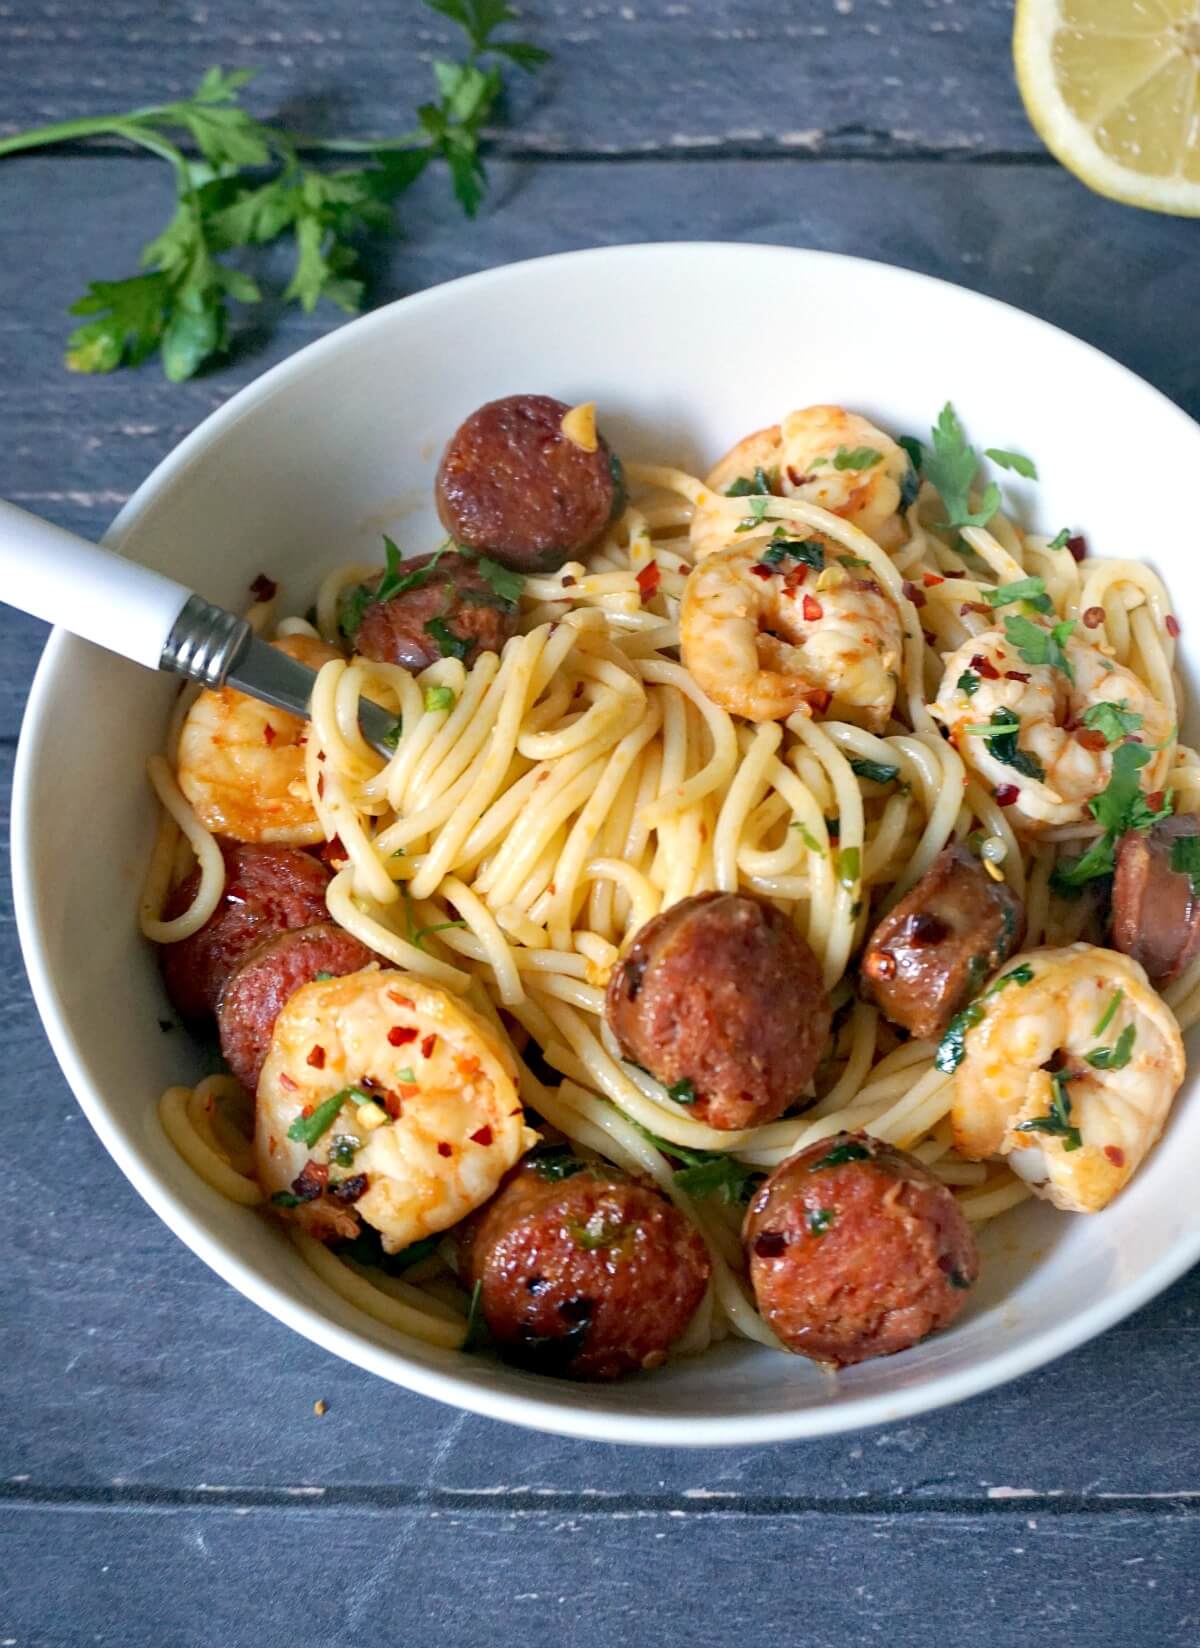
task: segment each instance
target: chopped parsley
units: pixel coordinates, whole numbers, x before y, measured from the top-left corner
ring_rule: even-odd
[[[867,469],[882,461],[882,453],[876,449],[866,446],[850,449],[841,446],[832,459],[834,469],[840,471],[852,470],[859,471]]]
[[[766,515],[771,500],[769,496],[756,495],[750,497],[748,501],[749,515],[741,520],[735,530],[738,534],[753,530],[762,524]]]
[[[759,465],[754,471],[753,479],[742,477],[737,478],[725,492],[725,497],[742,497],[754,495],[770,495],[772,490],[770,479],[767,472]]]
[[[987,448],[984,455],[1004,469],[1013,471],[1027,479],[1038,480],[1038,473],[1035,463],[1024,455],[1003,449]]]
[[[429,685],[424,690],[424,707],[426,711],[433,712],[444,711],[452,709],[457,701],[456,695],[452,688],[444,685]]]
[[[697,1097],[694,1085],[690,1079],[684,1078],[666,1088],[668,1096],[677,1102],[686,1105],[694,1103]]]
[[[1129,735],[1142,727],[1144,718],[1140,713],[1128,711],[1124,702],[1101,701],[1090,705],[1085,711],[1081,719],[1086,728],[1102,732],[1109,746],[1118,744]]]
[[[979,687],[981,677],[967,669],[960,676],[956,684],[957,690],[962,691],[968,698],[973,696]]]
[[[1189,875],[1193,895],[1200,895],[1200,835],[1179,836],[1172,842],[1170,856],[1170,867],[1174,872]]]
[[[1036,756],[1018,747],[1020,719],[1010,708],[993,709],[989,723],[967,725],[963,730],[969,734],[983,737],[988,751],[998,760],[1025,776],[1041,781],[1045,778],[1044,768]]]
[[[1124,990],[1118,989],[1110,999],[1104,1012],[1094,1028],[1093,1033],[1097,1037],[1102,1035],[1112,1021],[1124,996]]]
[[[827,1154],[809,1167],[810,1173],[846,1164],[851,1162],[870,1159],[872,1151],[853,1139],[832,1148]]]
[[[873,761],[869,759],[851,758],[849,763],[853,772],[859,777],[882,785],[894,782],[899,775],[900,768],[896,765]]]
[[[1000,504],[999,487],[993,482],[988,482],[982,493],[979,510],[970,510],[970,489],[978,468],[978,455],[966,440],[965,433],[951,403],[947,401],[932,431],[932,449],[926,456],[923,465],[925,476],[938,490],[947,513],[946,527],[956,528],[985,526],[996,513]]]
[[[441,657],[454,657],[464,662],[474,645],[472,639],[460,636],[451,630],[444,616],[439,616],[426,622],[424,626],[425,632],[431,636],[437,644]]]
[[[523,593],[525,581],[523,576],[485,555],[478,555],[475,564],[498,598],[509,608],[515,607]]]
[[[1152,753],[1145,745],[1124,742],[1113,751],[1111,774],[1105,790],[1090,800],[1088,807],[1105,832],[1079,859],[1059,861],[1051,874],[1051,886],[1057,892],[1070,895],[1090,881],[1113,874],[1115,845],[1120,836],[1130,829],[1144,831],[1172,813],[1172,793],[1167,793],[1162,807],[1156,810],[1151,807],[1140,786],[1139,771],[1150,761]]]
[[[541,1179],[551,1182],[561,1181],[585,1170],[588,1164],[573,1154],[571,1147],[565,1144],[539,1146],[526,1159],[529,1166]]]
[[[935,1054],[935,1065],[947,1075],[956,1071],[965,1054],[965,1040],[967,1033],[981,1022],[987,1001],[1011,984],[1026,986],[1034,979],[1033,968],[1027,963],[1022,963],[995,981],[978,997],[952,1019],[939,1044]]]
[[[1018,601],[1025,601],[1043,614],[1053,611],[1053,603],[1046,593],[1044,578],[1032,576],[996,588],[985,589],[981,592],[985,602],[994,609]]]
[[[806,1222],[808,1231],[814,1237],[824,1236],[832,1226],[836,1217],[836,1209],[825,1208],[808,1211]]]
[[[1072,1077],[1061,1071],[1052,1074],[1051,1078],[1053,1094],[1050,1113],[1018,1125],[1017,1131],[1035,1132],[1062,1138],[1064,1152],[1071,1152],[1080,1148],[1083,1143],[1079,1128],[1071,1124],[1071,1104],[1066,1084]]]
[[[1115,1044],[1108,1048],[1102,1047],[1095,1049],[1086,1055],[1086,1062],[1096,1069],[1118,1071],[1123,1069],[1129,1064],[1136,1037],[1135,1025],[1130,1024],[1120,1033]]]
[[[1054,624],[1050,629],[1046,629],[1021,616],[1009,616],[1004,621],[1006,639],[1018,652],[1023,661],[1034,666],[1046,665],[1059,669],[1069,681],[1074,682],[1074,671],[1065,651],[1065,643],[1077,627],[1077,620],[1068,620]]]
[[[317,1106],[307,1115],[298,1115],[288,1128],[287,1137],[292,1141],[301,1142],[311,1149],[333,1124],[342,1108],[347,1102],[356,1097],[367,1103],[371,1097],[360,1088],[349,1086],[332,1095]]]

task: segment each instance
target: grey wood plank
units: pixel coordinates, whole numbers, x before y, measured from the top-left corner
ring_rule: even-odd
[[[167,1642],[173,1648],[254,1642],[265,1648],[325,1648],[335,1641],[390,1648],[397,1642],[475,1648],[518,1642],[539,1648],[620,1640],[634,1646],[685,1640],[696,1648],[725,1648],[729,1642],[803,1641],[805,1648],[847,1648],[865,1642],[916,1648],[943,1633],[962,1643],[1012,1648],[1055,1639],[1071,1648],[1193,1648],[1200,1622],[1194,1567],[1200,1551],[1200,1520],[1186,1513],[1105,1518],[887,1515],[857,1517],[783,1516],[765,1520],[723,1513],[689,1517],[653,1512],[402,1509],[383,1512],[300,1506],[290,1510],[164,1509],[135,1515],[67,1509],[4,1517],[11,1578],[0,1630],[18,1648],[134,1648]],[[53,1586],[17,1578],[52,1574]]]
[[[554,52],[554,63],[533,81],[515,75],[510,115],[498,138],[513,152],[683,152],[712,147],[867,153],[1042,151],[1014,91],[1010,50],[1011,9],[1006,0],[797,0],[783,9],[764,0],[529,1],[521,5],[523,34]],[[158,1],[108,0],[82,8],[56,0],[23,0],[0,12],[0,133],[52,120],[121,110],[186,94],[210,64],[263,67],[250,102],[265,115],[282,108],[293,126],[306,131],[373,136],[403,129],[430,88],[429,58],[458,48],[453,30],[413,0],[365,0],[332,11],[318,0],[266,0],[250,8],[233,0],[213,0],[201,10]]]

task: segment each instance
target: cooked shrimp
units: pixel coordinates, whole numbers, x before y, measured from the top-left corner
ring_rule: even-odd
[[[289,1211],[311,1234],[324,1237],[355,1234],[357,1215],[380,1232],[385,1251],[393,1252],[452,1226],[492,1195],[504,1174],[537,1139],[524,1120],[511,1057],[495,1033],[458,999],[410,975],[389,968],[309,983],[290,996],[276,1022],[258,1087],[255,1130],[257,1175],[265,1192],[301,1198]],[[303,1119],[310,1123],[308,1138],[291,1136]]]
[[[819,570],[785,549],[785,540],[772,544],[731,547],[703,559],[687,580],[679,619],[683,661],[706,695],[722,708],[755,721],[780,719],[802,709],[851,721],[877,733],[885,728],[894,703],[902,642],[899,618],[893,603],[872,578],[855,576],[838,564]],[[838,548],[811,536],[799,547],[817,559]]]
[[[837,406],[819,405],[790,413],[781,423],[746,436],[720,460],[707,478],[708,493],[697,502],[691,529],[691,543],[697,559],[726,546],[736,525],[720,502],[738,481],[761,488],[764,478],[772,493],[813,503],[852,522],[888,551],[897,548],[907,536],[901,509],[915,487],[908,456],[897,443],[864,418]]]
[[[1088,802],[1107,787],[1112,769],[1112,750],[1127,734],[1153,750],[1142,772],[1142,787],[1149,793],[1163,786],[1170,761],[1171,714],[1132,671],[1110,659],[1102,649],[1071,634],[1057,663],[1031,664],[999,629],[979,634],[946,656],[943,680],[930,712],[945,725],[968,766],[987,780],[997,793],[1018,792],[1008,802],[1009,817],[1033,831],[1088,820]],[[1103,703],[1122,713],[1105,719],[1087,713]],[[1038,621],[1037,628],[1048,636],[1051,624]],[[997,724],[998,737],[984,734]]]
[[[229,688],[202,691],[185,718],[179,740],[177,781],[201,821],[209,830],[245,842],[304,845],[322,841],[323,833],[312,808],[305,778],[306,722]],[[272,644],[314,670],[340,654],[312,635],[294,634]]]
[[[1143,968],[1127,956],[1083,943],[1062,948],[1032,950],[1009,960],[995,984],[977,1000],[978,1022],[965,1031],[965,1054],[957,1072],[952,1113],[955,1147],[970,1160],[1000,1155],[1039,1194],[1066,1211],[1099,1211],[1124,1186],[1158,1139],[1186,1068],[1182,1038],[1171,1011],[1149,984]]]

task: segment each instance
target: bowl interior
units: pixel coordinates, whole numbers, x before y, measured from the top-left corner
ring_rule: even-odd
[[[111,542],[235,609],[260,571],[282,582],[285,610],[304,611],[322,571],[342,559],[378,560],[385,529],[411,554],[439,541],[430,488],[440,446],[471,407],[526,388],[598,403],[609,439],[625,455],[704,468],[738,437],[798,405],[828,400],[854,407],[893,431],[922,434],[950,398],[977,443],[1028,451],[1040,466],[1040,485],[1005,477],[1010,508],[1034,524],[1085,530],[1093,550],[1152,560],[1168,580],[1178,611],[1195,611],[1200,562],[1180,533],[1170,494],[1113,471],[1114,429],[1155,455],[1159,473],[1196,472],[1200,432],[1182,413],[1126,371],[1070,337],[990,300],[904,271],[824,254],[704,245],[612,249],[542,260],[439,287],[347,326],[271,372],[214,415],[157,470],[118,519]],[[22,937],[39,1007],[76,1095],[124,1172],[181,1237],[243,1292],[329,1349],[425,1393],[515,1421],[612,1440],[729,1444],[815,1434],[898,1417],[993,1384],[1080,1342],[1160,1289],[1200,1253],[1200,1212],[1187,1163],[1200,1155],[1200,1106],[1189,1078],[1160,1147],[1125,1194],[1101,1216],[1072,1218],[1029,1204],[984,1232],[985,1281],[955,1329],[906,1354],[829,1378],[801,1361],[738,1345],[617,1387],[569,1387],[410,1343],[359,1315],[325,1288],[265,1219],[227,1203],[193,1176],[159,1131],[153,1103],[165,1084],[196,1079],[206,1055],[182,1034],[158,1029],[165,1004],[153,955],[136,930],[136,902],[153,826],[143,762],[160,745],[174,685],[59,633],[47,650],[23,732],[14,809],[14,868]],[[1188,676],[1197,651],[1186,623],[1181,644]],[[77,814],[88,810],[88,851],[78,851]]]

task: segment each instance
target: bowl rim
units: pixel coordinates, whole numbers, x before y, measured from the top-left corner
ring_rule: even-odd
[[[1180,1238],[1162,1258],[1090,1305],[1012,1348],[982,1356],[970,1366],[898,1386],[896,1390],[811,1406],[742,1415],[672,1416],[575,1406],[569,1385],[547,1381],[545,1397],[478,1383],[410,1359],[403,1343],[385,1348],[275,1285],[208,1231],[109,1120],[105,1096],[92,1084],[49,965],[31,880],[34,821],[31,806],[48,700],[66,656],[87,644],[56,626],[48,639],[34,676],[21,726],[14,768],[11,860],[16,926],[34,1000],[52,1050],[81,1109],[122,1173],[168,1228],[210,1268],[273,1317],[336,1356],[405,1388],[468,1412],[571,1438],[655,1446],[722,1447],[805,1440],[902,1420],[990,1390],[1073,1350],[1142,1307],[1200,1259],[1200,1228]],[[1127,367],[1075,335],[998,298],[898,265],[835,252],[751,242],[669,241],[592,247],[533,258],[469,274],[397,299],[310,342],[245,385],[206,417],[158,463],[128,499],[104,535],[103,542],[116,549],[143,514],[225,430],[343,347],[345,338],[388,328],[399,308],[408,313],[521,279],[529,269],[567,264],[612,262],[628,277],[630,264],[667,258],[740,258],[836,266],[848,276],[854,271],[956,295],[987,313],[1006,310],[1036,335],[1055,334],[1159,401],[1197,437],[1200,428],[1183,409]]]

